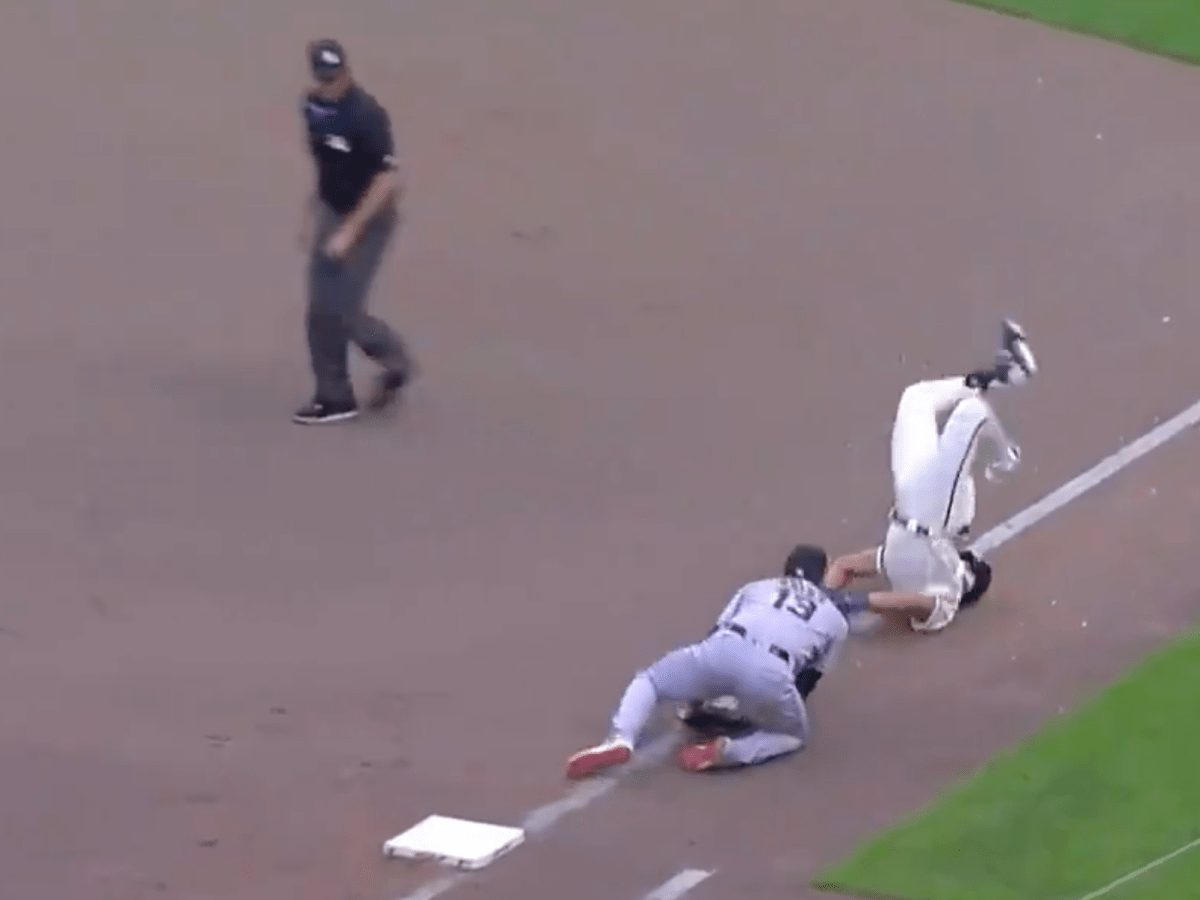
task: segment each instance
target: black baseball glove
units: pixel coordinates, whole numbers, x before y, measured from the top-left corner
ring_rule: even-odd
[[[678,718],[687,727],[696,733],[699,737],[710,740],[719,736],[736,737],[745,735],[757,729],[757,725],[747,716],[714,705],[701,702],[694,702],[685,706],[679,711]],[[807,699],[821,677],[821,672],[814,668],[804,668],[798,674],[795,681],[796,686],[802,698]]]
[[[711,740],[717,737],[739,737],[758,729],[750,717],[734,712],[728,711],[700,702],[693,702],[682,708],[678,715],[679,720],[702,739]]]

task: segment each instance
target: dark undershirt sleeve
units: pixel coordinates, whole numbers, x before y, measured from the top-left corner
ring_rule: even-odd
[[[826,593],[834,604],[844,616],[848,616],[868,611],[869,607],[867,591],[857,591],[826,589]]]

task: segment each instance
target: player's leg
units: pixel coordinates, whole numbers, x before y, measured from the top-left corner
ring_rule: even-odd
[[[943,522],[951,534],[967,533],[975,512],[974,472],[981,447],[984,451],[985,473],[990,480],[996,480],[998,472],[1011,472],[1020,462],[1019,446],[1010,438],[989,403],[981,397],[965,401],[954,409],[944,429],[937,463],[931,467],[932,493],[942,490],[946,492],[941,501],[947,503]],[[971,606],[979,600],[989,587],[991,580],[991,569],[988,563],[962,546],[966,542],[959,542],[958,554],[964,566],[965,593],[962,598],[962,606]]]
[[[809,721],[804,703],[789,671],[785,667],[772,665],[754,670],[749,681],[738,688],[739,701],[764,711],[763,727],[745,734],[719,737],[684,747],[679,754],[680,765],[687,770],[695,772],[718,768],[759,764],[802,749],[809,737]]]
[[[871,611],[897,621],[907,621],[916,631],[939,631],[949,625],[957,613],[964,592],[969,586],[964,577],[966,567],[950,540],[913,533],[893,522],[889,529],[879,557],[879,569],[887,577],[891,592],[873,592],[868,596]]]
[[[928,462],[937,454],[940,441],[938,417],[947,413],[964,400],[975,397],[997,385],[1017,385],[1031,378],[1037,372],[1037,364],[1023,329],[1012,320],[1004,320],[1001,327],[1001,343],[993,367],[958,376],[917,382],[905,389],[898,404],[892,432],[891,459],[893,478],[897,491],[897,502],[901,501],[900,486],[923,471]],[[903,510],[908,515],[917,515],[914,511]]]
[[[891,437],[891,465],[896,491],[916,474],[921,472],[937,454],[939,439],[939,418],[961,400],[977,395],[977,388],[969,386],[963,376],[918,382],[910,385],[903,392],[897,407]]]
[[[966,398],[954,407],[942,432],[937,453],[922,472],[905,486],[911,508],[919,508],[926,517],[925,524],[940,533],[923,538],[927,587],[918,588],[929,596],[932,607],[927,614],[912,614],[912,628],[921,631],[939,631],[949,625],[964,601],[968,606],[978,601],[990,583],[992,573],[986,563],[954,545],[951,538],[968,530],[975,514],[973,472],[981,445],[988,451],[986,466],[989,474],[999,470],[1011,471],[1019,460],[1019,449],[1008,436],[990,404],[981,396]],[[917,588],[915,577],[910,580],[910,587]]]
[[[980,446],[988,449],[987,466],[991,478],[999,471],[1012,471],[1020,460],[1020,450],[1008,436],[990,404],[980,396],[971,396],[956,404],[950,413],[939,439],[937,450],[920,471],[914,472],[901,489],[905,513],[919,517],[921,524],[941,534],[953,537],[971,525],[975,511],[973,472]]]
[[[699,698],[705,699],[729,690],[729,684],[714,678],[706,659],[705,645],[709,640],[674,650],[637,674],[628,685],[612,717],[608,739],[601,744],[581,750],[568,759],[567,777],[575,780],[630,761],[633,751],[653,712],[660,703],[676,703]]]

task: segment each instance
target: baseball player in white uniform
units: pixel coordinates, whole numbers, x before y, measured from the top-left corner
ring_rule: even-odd
[[[696,772],[726,766],[753,765],[801,749],[809,739],[810,725],[804,699],[836,658],[849,632],[848,616],[866,609],[873,595],[822,588],[818,583],[827,563],[823,549],[800,544],[789,557],[783,576],[746,583],[730,600],[705,640],[671,651],[639,673],[630,682],[612,718],[609,740],[577,752],[567,760],[567,778],[579,779],[628,762],[655,708],[661,703],[678,703],[694,710],[722,695],[737,698],[739,709],[753,716],[737,720],[751,727],[737,734],[722,734],[682,748],[678,760],[684,769]]]
[[[903,615],[916,632],[937,632],[951,624],[960,607],[977,601],[992,580],[988,564],[962,549],[975,515],[974,469],[981,444],[991,451],[983,468],[986,478],[995,481],[1000,473],[1013,471],[1020,462],[1020,449],[1006,432],[986,397],[994,388],[1021,385],[1037,373],[1037,364],[1022,327],[1005,319],[995,367],[962,376],[919,382],[905,388],[896,411],[891,443],[894,502],[884,543],[834,560],[823,583],[828,587],[843,588],[854,579],[885,575],[895,593],[882,592],[872,596],[872,612]],[[946,416],[945,425],[939,429],[938,416]]]

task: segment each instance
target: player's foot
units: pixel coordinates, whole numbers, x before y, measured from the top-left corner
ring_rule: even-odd
[[[932,611],[923,619],[910,618],[910,627],[915,631],[925,633],[934,633],[939,632],[951,624],[961,603],[948,596],[939,594],[933,598],[934,604]]]
[[[568,759],[567,764],[566,777],[573,780],[581,779],[597,773],[603,770],[629,762],[632,757],[632,745],[624,739],[617,737],[595,746],[579,751]]]
[[[293,421],[299,424],[325,424],[348,420],[356,417],[359,411],[356,402],[352,400],[331,402],[315,398],[310,402],[304,405],[293,414]]]
[[[1024,330],[1019,324],[1010,319],[1003,319],[1001,326],[1001,342],[995,358],[995,364],[992,368],[975,371],[965,376],[964,380],[967,385],[980,391],[986,391],[997,383],[1012,386],[1024,383],[1033,377],[1038,371],[1038,366]]]
[[[1001,328],[1001,347],[997,354],[997,369],[1001,371],[1001,380],[1008,385],[1020,384],[1032,378],[1038,372],[1038,366],[1024,330],[1019,324],[1010,319],[1004,319]]]
[[[681,767],[690,772],[699,772],[708,770],[720,765],[723,760],[725,751],[730,740],[725,737],[718,737],[712,740],[702,743],[689,745],[681,750],[678,757]]]

